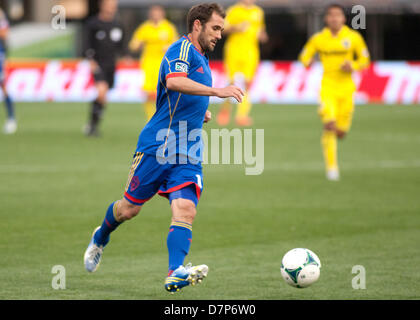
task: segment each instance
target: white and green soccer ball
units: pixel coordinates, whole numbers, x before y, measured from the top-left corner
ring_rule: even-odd
[[[308,249],[304,248],[296,248],[287,252],[284,256],[282,260],[281,269],[281,274],[284,280],[290,285],[294,287],[300,288],[304,288],[309,286],[318,280],[320,273],[321,263],[318,257],[315,253]]]

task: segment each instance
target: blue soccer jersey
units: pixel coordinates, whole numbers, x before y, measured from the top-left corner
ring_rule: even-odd
[[[199,162],[202,158],[202,150],[201,131],[205,115],[209,102],[210,97],[184,94],[174,91],[168,90],[166,84],[167,79],[171,77],[187,77],[192,80],[207,86],[212,86],[212,79],[208,56],[198,51],[187,36],[184,36],[169,47],[161,63],[159,74],[159,82],[157,86],[156,112],[140,133],[136,151],[159,157],[175,155],[184,155]]]

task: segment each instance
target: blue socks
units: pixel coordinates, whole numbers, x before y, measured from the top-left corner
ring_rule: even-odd
[[[122,222],[120,222],[116,221],[114,214],[114,207],[116,203],[117,202],[113,202],[108,208],[103,222],[100,229],[96,232],[94,236],[94,240],[97,245],[101,245],[105,246],[109,241],[110,237],[110,233],[116,229]]]
[[[169,256],[169,275],[180,266],[183,265],[185,258],[188,254],[192,239],[192,227],[190,224],[183,222],[173,222],[170,227],[170,230],[167,239],[167,244]]]
[[[183,265],[185,257],[188,255],[192,239],[192,225],[184,222],[176,221],[171,224],[167,240],[167,245],[169,256],[169,275],[180,266]],[[116,202],[113,202],[108,208],[103,223],[94,236],[94,242],[98,245],[106,246],[110,239],[110,235],[122,222],[117,221],[114,214]]]
[[[13,102],[9,96],[10,95],[6,95],[5,98],[5,102],[7,113],[8,119],[15,119],[14,106]]]

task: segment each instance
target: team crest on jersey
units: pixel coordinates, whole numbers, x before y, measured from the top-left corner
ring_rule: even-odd
[[[95,35],[98,40],[102,40],[105,39],[106,35],[106,32],[102,30],[100,30],[95,34],[97,35]]]
[[[342,42],[343,45],[345,49],[349,49],[350,47],[350,41],[348,39],[344,39]]]
[[[136,176],[134,176],[131,181],[130,186],[130,192],[132,192],[137,189],[140,184],[139,178]]]
[[[122,30],[119,28],[113,28],[110,32],[110,37],[112,41],[117,42],[121,40],[122,38]]]
[[[187,64],[181,62],[177,62],[175,65],[175,69],[176,71],[188,73],[188,68]]]

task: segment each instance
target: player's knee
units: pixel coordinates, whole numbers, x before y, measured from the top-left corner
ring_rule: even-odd
[[[329,131],[336,131],[336,123],[335,121],[331,121],[329,122],[324,124],[324,130]]]
[[[118,211],[118,215],[121,221],[129,220],[137,216],[141,209],[141,206],[132,205],[132,204],[123,203],[123,204],[119,206]]]
[[[337,138],[342,139],[344,139],[346,136],[346,132],[338,129],[336,131]]]
[[[97,101],[101,103],[101,104],[105,104],[107,99],[108,86],[105,84],[101,82],[102,83],[98,83],[96,87],[98,95],[97,97]]]
[[[172,201],[173,215],[173,220],[179,221],[183,221],[191,224],[193,221],[196,215],[196,207],[194,203],[190,200],[182,199],[176,199]]]
[[[107,102],[106,97],[106,92],[98,92],[97,101],[102,104],[105,104]]]

